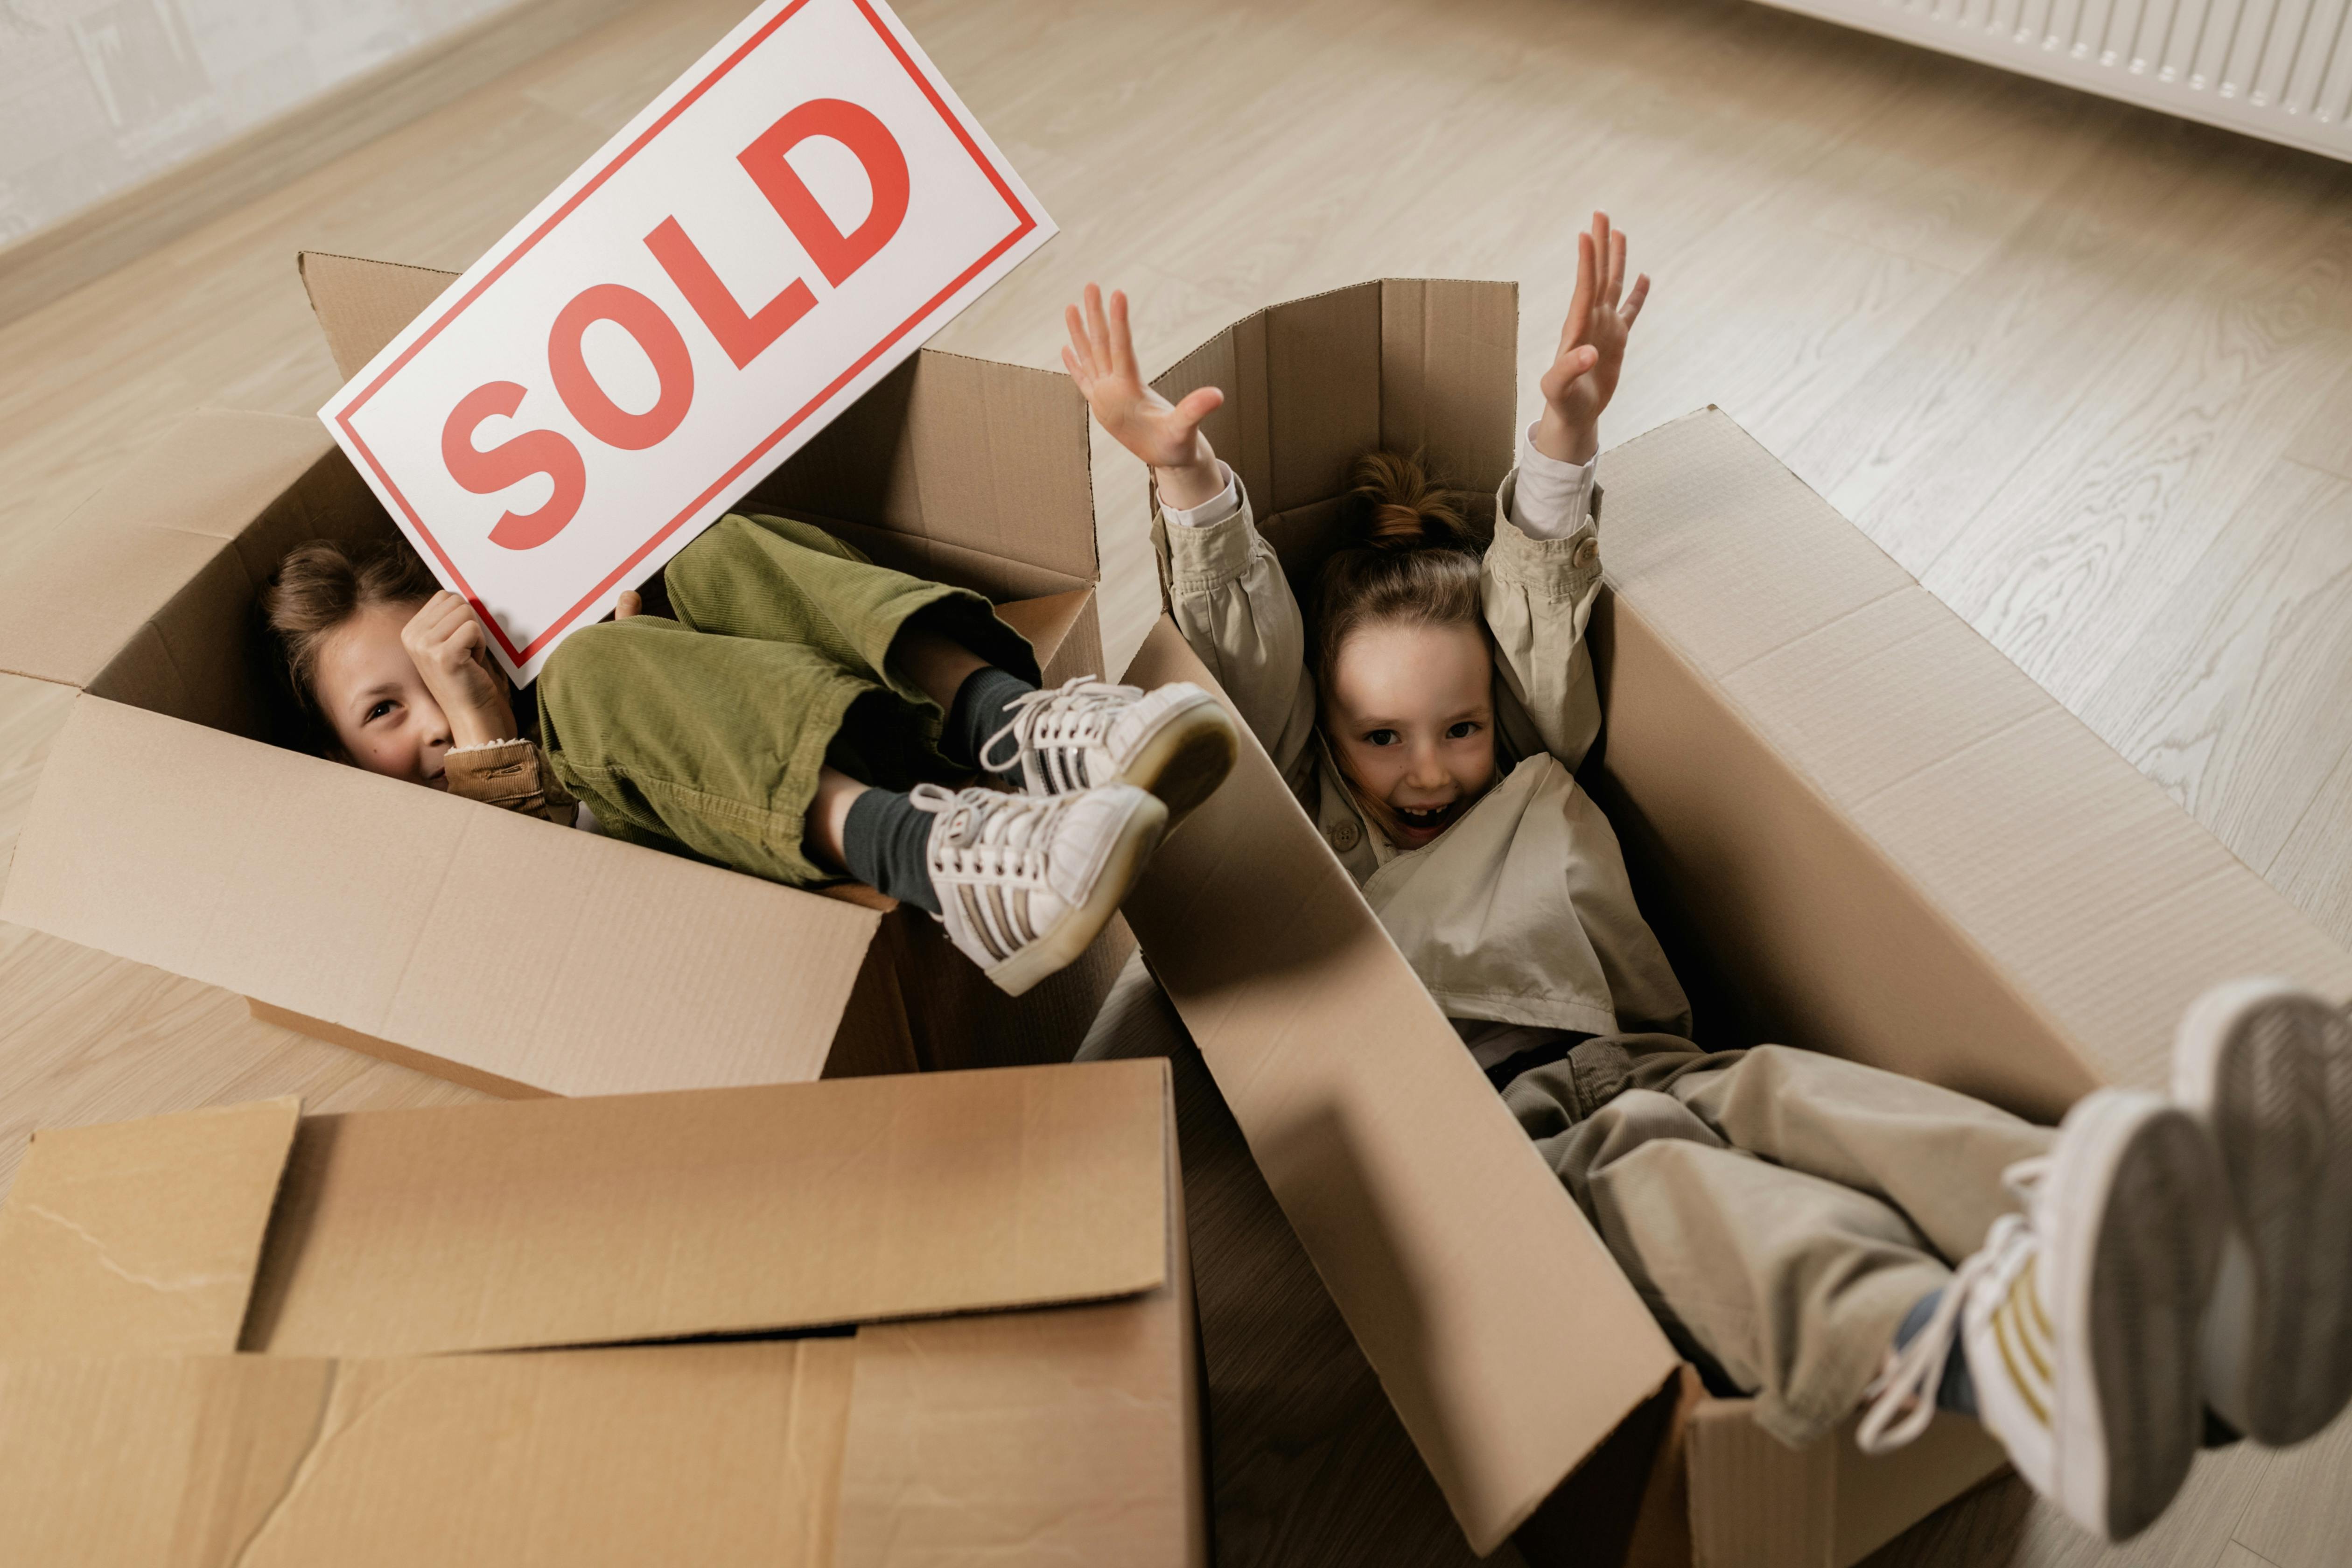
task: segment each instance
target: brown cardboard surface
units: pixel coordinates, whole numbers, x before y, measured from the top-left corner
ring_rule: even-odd
[[[0,1555],[19,1564],[168,1564],[172,1568],[227,1568],[271,1515],[309,1451],[335,1373],[331,1362],[212,1355],[182,1357],[0,1359]]]
[[[1928,1078],[2050,1118],[2095,1080],[2162,1083],[2174,1025],[2189,1000],[2217,981],[2249,973],[2287,973],[2336,996],[2352,994],[2352,957],[1717,411],[1706,411],[1603,455],[1610,505],[1604,535],[1615,630],[1597,640],[1609,721],[1601,766],[1668,848],[1678,899],[1790,1039]]]
[[[240,1356],[0,1363],[0,1511],[21,1562],[164,1562],[188,1568],[439,1565],[443,1568],[580,1568],[585,1564],[829,1565],[842,1440],[851,1394],[854,1341],[817,1340],[397,1362]]]
[[[1165,1101],[1170,1277],[1162,1289],[1115,1304],[919,1321],[861,1328],[856,1338],[856,1398],[848,1423],[841,1491],[838,1568],[1001,1561],[1205,1567],[1207,1550],[1192,1291],[1173,1101]]]
[[[264,1237],[299,1115],[299,1101],[289,1099],[169,1115],[134,1123],[37,1131],[0,1214],[0,1356],[111,1351],[131,1346],[161,1352],[226,1352],[236,1348]]]
[[[593,835],[576,832],[86,695],[57,736],[0,900],[0,917],[263,999],[288,1010],[553,1093],[580,1094],[814,1079],[819,1074],[879,917],[872,911]]]
[[[1686,1428],[1691,1471],[1705,1482],[1692,1488],[1693,1568],[1849,1568],[1927,1513],[2007,1467],[1999,1444],[1975,1420],[1944,1414],[1911,1446],[1878,1458],[1863,1455],[1853,1441],[1853,1423],[1807,1450],[1790,1449],[1753,1424],[1747,1400],[1706,1400],[1693,1411]]]
[[[1224,1093],[1267,1181],[1476,1550],[1490,1552],[1678,1362],[1662,1331],[1476,1068],[1255,742],[1247,740],[1230,779],[1161,849],[1126,909],[1139,939]],[[1214,689],[1213,679],[1164,619],[1147,640],[1127,679],[1143,685],[1188,679]],[[1218,942],[1198,941],[1213,911]]]
[[[437,269],[313,251],[299,253],[296,266],[340,375],[348,381],[455,281],[459,274]]]
[[[308,1118],[297,1136],[243,1338],[244,1348],[283,1354],[410,1354],[795,1328],[1127,1295],[1168,1279],[1164,1069],[1108,1073],[1062,1068],[873,1079],[584,1100],[541,1100]]]

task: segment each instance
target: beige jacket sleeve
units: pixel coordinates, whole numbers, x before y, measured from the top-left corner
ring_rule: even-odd
[[[569,826],[576,815],[576,800],[555,777],[538,744],[525,739],[516,739],[450,751],[444,758],[444,778],[449,794]]]
[[[1579,766],[1601,727],[1601,706],[1585,634],[1602,578],[1598,539],[1599,491],[1594,489],[1581,523],[1557,539],[1534,539],[1512,522],[1516,470],[1499,487],[1494,542],[1486,555],[1483,574],[1484,609],[1496,648],[1499,678],[1509,698],[1498,718],[1507,740],[1522,757],[1546,751],[1572,769]]]
[[[1174,621],[1194,653],[1206,664],[1296,792],[1312,779],[1316,694],[1306,658],[1302,615],[1275,552],[1255,529],[1249,498],[1234,478],[1238,509],[1223,520],[1193,527],[1170,522],[1162,530],[1167,539],[1170,600]]]

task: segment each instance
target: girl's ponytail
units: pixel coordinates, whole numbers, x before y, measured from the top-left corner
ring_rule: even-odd
[[[1484,633],[1479,542],[1455,494],[1435,482],[1418,458],[1376,449],[1358,459],[1351,475],[1353,511],[1348,524],[1356,542],[1335,552],[1322,567],[1313,626],[1318,685],[1328,693],[1340,647],[1352,632],[1364,626],[1387,623],[1467,625]]]
[[[1386,551],[1433,548],[1475,551],[1476,546],[1468,521],[1453,493],[1435,484],[1418,458],[1386,450],[1373,450],[1360,458],[1352,469],[1352,494],[1361,505],[1361,542],[1370,548]]]

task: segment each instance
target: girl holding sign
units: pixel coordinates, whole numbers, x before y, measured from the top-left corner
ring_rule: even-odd
[[[262,599],[292,693],[322,753],[383,774],[803,887],[847,876],[932,913],[998,986],[1017,995],[1083,953],[1126,896],[1165,832],[1221,784],[1235,755],[1236,733],[1222,708],[1198,686],[1177,683],[1150,692],[1084,679],[1043,690],[1032,648],[978,594],[886,570],[814,526],[777,517],[729,515],[680,553],[663,575],[675,616],[624,614],[565,640],[537,683],[538,740],[528,738],[474,612],[398,542],[370,552],[317,541],[289,552]],[[950,787],[977,772],[1007,788]]]

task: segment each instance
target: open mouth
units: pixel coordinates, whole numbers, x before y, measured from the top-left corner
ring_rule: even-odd
[[[1415,837],[1433,837],[1451,823],[1458,814],[1461,803],[1457,801],[1436,806],[1418,808],[1392,805],[1391,809],[1405,830]]]

